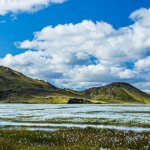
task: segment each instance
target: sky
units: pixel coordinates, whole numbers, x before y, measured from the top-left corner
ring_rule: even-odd
[[[0,65],[7,67],[20,72],[32,78],[44,80],[49,82],[58,87],[80,90],[86,89],[92,87],[102,86],[114,82],[127,82],[144,91],[150,93],[150,0],[66,0],[1,0],[0,3]]]

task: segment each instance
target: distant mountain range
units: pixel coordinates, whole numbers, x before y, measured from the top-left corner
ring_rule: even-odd
[[[109,84],[105,86],[92,88],[82,91],[76,91],[69,89],[61,89],[56,87],[49,83],[42,80],[35,80],[28,77],[18,72],[6,67],[0,66],[0,103],[38,103],[45,104],[43,103],[62,104],[93,104],[97,103],[98,104],[104,104],[106,103],[111,104],[115,103],[120,104],[150,104],[150,95],[143,92],[139,90],[131,85],[127,83],[120,82],[116,82]]]

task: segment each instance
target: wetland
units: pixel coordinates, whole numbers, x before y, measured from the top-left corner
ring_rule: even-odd
[[[138,104],[140,105],[106,104],[98,104],[96,105],[88,104],[34,104],[0,104],[0,149],[42,149],[83,149],[90,149],[88,150],[101,149],[111,150],[114,149],[131,149],[129,150],[138,149],[142,149],[146,150],[150,149],[150,105],[146,105]]]

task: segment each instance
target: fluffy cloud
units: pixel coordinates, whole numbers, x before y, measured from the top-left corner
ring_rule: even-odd
[[[27,52],[14,56],[10,55],[12,54],[8,54],[2,59],[0,59],[0,64],[10,67],[14,69],[22,72],[22,73],[34,78],[42,78],[46,79],[48,78],[51,82],[52,80],[50,79],[58,78],[62,76],[62,70],[69,69],[64,67],[63,65],[57,65],[54,61],[53,63],[53,59],[49,58],[46,55],[44,58],[44,54],[43,51],[34,52],[32,51],[25,51]]]
[[[72,24],[59,25],[55,27],[49,26],[42,29],[42,31],[34,33],[35,38],[31,41],[27,40],[23,42],[15,44],[20,48],[41,50],[52,51],[70,52],[74,53],[79,52],[86,53],[95,57],[101,60],[109,60],[114,59],[113,61],[119,62],[126,61],[131,61],[133,62],[137,60],[142,57],[145,53],[149,51],[150,45],[150,28],[144,26],[140,24],[141,20],[135,22],[133,25],[115,30],[110,24],[103,22],[97,22],[96,24],[91,21],[85,20],[83,22],[74,25]]]
[[[60,4],[66,1],[67,0],[0,0],[0,15],[5,15],[9,13],[13,13],[16,14],[20,12],[28,12],[32,13],[38,11],[43,8],[48,6],[53,3],[57,3]]]
[[[147,57],[142,59],[141,59],[136,62],[135,63],[135,69],[137,70],[141,70],[150,71],[150,56]]]
[[[137,10],[132,13],[131,12],[130,18],[134,21],[142,25],[142,26],[146,26],[149,27],[150,25],[150,19],[149,21],[150,15],[150,8],[148,9],[144,8],[140,8],[142,9]]]
[[[132,70],[128,69],[124,70],[126,71],[122,71],[118,73],[119,77],[122,79],[135,78],[135,74]]]
[[[118,67],[116,66],[112,66],[110,67],[99,64],[95,65],[91,64],[92,65],[84,66],[76,66],[72,69],[67,72],[68,73],[63,75],[67,77],[68,75],[68,78],[56,79],[55,81],[57,85],[63,85],[61,86],[72,88],[72,87],[77,88],[89,88],[92,86],[98,86],[103,85],[116,81],[120,81],[134,83],[139,82],[139,80],[144,82],[145,80],[141,78],[138,74],[128,74],[127,75],[123,74],[125,76],[121,76],[121,79],[119,75],[125,72],[126,73],[126,72],[125,68]],[[130,69],[129,72],[132,72]],[[134,75],[135,78],[133,78],[133,75]],[[132,80],[132,81],[129,80],[133,79]],[[128,78],[126,77],[128,76]]]
[[[143,72],[137,70],[148,68],[150,64],[148,61],[147,53],[149,52],[150,48],[150,24],[147,17],[150,15],[150,9],[144,9],[144,8],[131,13],[130,17],[134,22],[133,24],[126,27],[122,27],[117,30],[113,28],[113,26],[105,22],[97,22],[95,23],[89,20],[85,20],[80,23],[76,24],[72,24],[58,25],[56,27],[48,26],[44,28],[40,31],[34,33],[34,38],[32,41],[26,40],[22,42],[15,42],[15,44],[18,48],[25,49],[31,49],[31,50],[21,54],[14,56],[9,54],[4,58],[0,59],[0,64],[13,68],[35,78],[44,79],[50,81],[54,81],[56,85],[61,85],[65,87],[80,88],[86,88],[90,86],[97,86],[116,81],[123,81],[133,83],[140,83],[146,82],[149,78],[144,79]],[[133,69],[128,67],[127,63],[135,63],[135,67]],[[147,60],[147,66],[143,67]]]

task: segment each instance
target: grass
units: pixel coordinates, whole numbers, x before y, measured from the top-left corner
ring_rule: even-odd
[[[84,128],[86,129],[76,128],[70,128],[66,129],[61,129],[58,131],[53,132],[35,131],[29,131],[23,130],[19,131],[15,130],[11,131],[7,130],[0,130],[0,149],[3,150],[36,150],[58,150],[91,150],[107,149],[112,150],[128,150],[126,149],[135,150],[148,150],[150,149],[150,145],[149,141],[150,137],[150,132],[139,132],[115,130],[106,129]]]
[[[33,116],[18,116],[15,118],[0,118],[1,121],[19,122],[24,123],[42,123],[57,124],[61,124],[65,123],[72,124],[79,124],[96,125],[108,125],[121,126],[134,127],[138,127],[149,128],[150,126],[150,124],[148,123],[142,123],[138,122],[135,120],[124,121],[120,119],[116,119],[100,118],[90,118],[74,117],[60,118],[56,118],[41,120],[37,121],[39,120],[34,120],[33,122],[32,117],[35,117]]]

